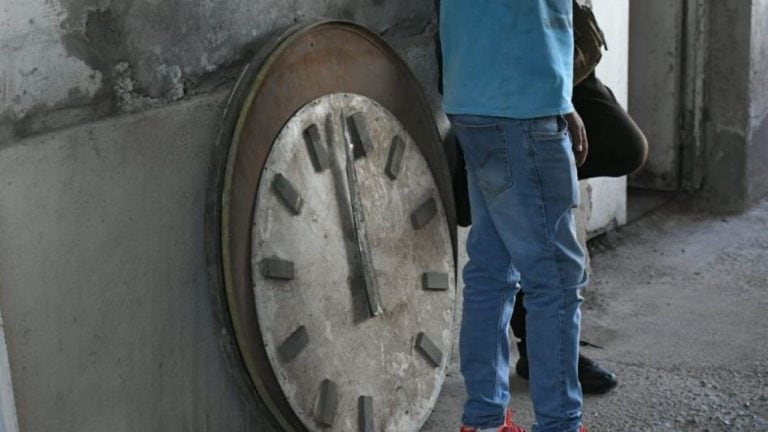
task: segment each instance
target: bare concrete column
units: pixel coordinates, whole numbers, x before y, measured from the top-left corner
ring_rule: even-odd
[[[710,1],[708,63],[706,71],[705,104],[707,122],[705,132],[705,174],[702,185],[702,196],[704,204],[710,209],[729,212],[743,210],[768,195],[768,182],[765,178],[765,171],[768,167],[768,84],[768,61],[765,56],[768,51],[768,35],[766,31],[768,15],[768,1],[762,0],[732,2]]]
[[[768,167],[768,65],[768,0],[721,1],[713,0],[689,0],[677,2],[652,1],[631,3],[630,111],[648,137],[650,146],[649,159],[642,171],[632,177],[632,185],[651,189],[674,190],[681,188],[696,195],[705,210],[720,212],[741,212],[768,195],[768,180],[764,174]]]
[[[750,120],[751,131],[750,144],[750,154],[748,166],[750,180],[749,193],[753,202],[768,196],[768,178],[765,174],[768,170],[768,0],[753,0],[752,11],[751,75],[750,80],[752,102]]]

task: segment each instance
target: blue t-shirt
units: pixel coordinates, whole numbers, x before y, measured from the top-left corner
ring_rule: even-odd
[[[573,73],[572,0],[442,0],[440,26],[444,65],[444,111],[450,114],[486,115],[519,119],[526,119],[570,113],[574,110],[571,102]]]

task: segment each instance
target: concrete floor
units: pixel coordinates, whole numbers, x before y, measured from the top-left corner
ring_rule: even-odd
[[[605,349],[585,348],[584,353],[617,373],[621,384],[607,395],[585,397],[585,423],[591,432],[652,431],[768,431],[768,244],[768,200],[743,215],[727,217],[694,213],[683,200],[674,200],[622,228],[591,241],[593,280],[585,295],[582,338]],[[464,394],[456,353],[439,401],[432,416],[422,430],[426,432],[458,431]],[[533,422],[532,409],[526,381],[512,376],[513,401],[519,423],[530,429]]]

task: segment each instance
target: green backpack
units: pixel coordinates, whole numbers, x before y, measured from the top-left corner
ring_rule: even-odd
[[[573,3],[573,16],[574,38],[575,45],[574,54],[574,86],[589,76],[594,70],[602,57],[602,48],[608,49],[604,34],[598,25],[595,17],[591,9],[587,6],[581,6],[574,0]]]

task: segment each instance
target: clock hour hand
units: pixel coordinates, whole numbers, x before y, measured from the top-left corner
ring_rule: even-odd
[[[342,110],[341,116],[343,143],[346,159],[346,174],[354,223],[358,256],[361,264],[369,309],[371,316],[376,316],[383,313],[379,291],[368,238],[360,190],[356,174],[352,140],[350,139],[346,116]]]

